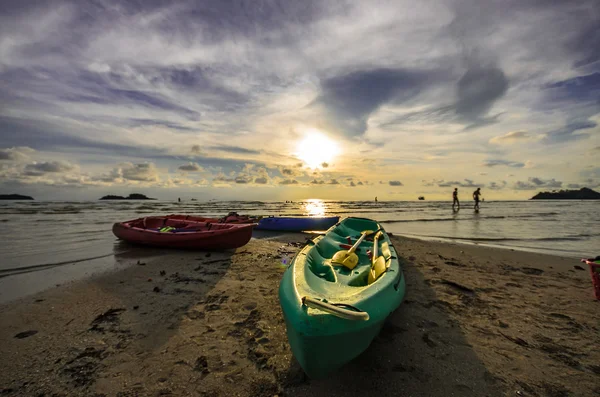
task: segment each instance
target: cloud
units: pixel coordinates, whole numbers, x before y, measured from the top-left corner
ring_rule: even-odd
[[[467,188],[476,187],[483,187],[485,184],[476,183],[472,180],[468,179],[464,179],[464,181],[452,181],[438,180],[434,179],[430,181],[422,180],[423,186],[430,187],[434,186],[443,187],[469,187]]]
[[[506,160],[495,159],[493,160],[487,160],[482,163],[482,166],[488,167],[503,166],[507,166],[513,168],[521,168],[525,167],[525,163],[519,162],[510,161]]]
[[[397,180],[391,180],[388,182],[390,186],[403,186],[402,182]]]
[[[41,176],[48,173],[63,173],[68,172],[74,170],[76,166],[66,161],[53,161],[51,162],[42,162],[40,163],[36,162],[26,165],[24,169],[24,175],[31,176]]]
[[[350,137],[362,135],[367,129],[367,122],[371,114],[388,102],[401,103],[414,97],[424,88],[432,84],[437,78],[438,72],[431,72],[423,70],[397,69],[380,68],[361,70],[324,79],[321,84],[322,92],[315,103],[325,108],[329,120],[333,127],[339,132]]]
[[[260,154],[261,152],[257,150],[249,149],[237,146],[223,145],[217,145],[213,146],[210,146],[209,149],[216,150],[224,152],[240,154]]]
[[[311,184],[320,185],[325,183],[325,181],[321,180],[314,179],[309,183]]]
[[[240,175],[235,178],[235,183],[240,184],[247,184],[252,182],[253,180],[253,178],[248,175]]]
[[[329,166],[330,165],[326,162],[323,162],[321,165],[322,168],[328,168]]]
[[[193,172],[200,172],[205,170],[202,167],[196,163],[192,162],[187,163],[189,164],[185,164],[178,167],[178,169],[182,171]]]
[[[128,162],[122,164],[117,168],[117,172],[123,179],[132,181],[147,182],[158,182],[160,179],[158,175],[158,171],[153,163],[143,163],[135,164]]]
[[[539,135],[533,135],[525,131],[514,131],[498,136],[494,137],[489,140],[489,143],[493,144],[502,145],[511,145],[522,142],[536,141],[541,139],[543,137]]]
[[[563,185],[561,181],[556,181],[554,178],[545,180],[537,177],[529,177],[527,181],[518,181],[513,185],[513,189],[518,190],[534,190],[540,188],[559,188]]]
[[[459,80],[457,86],[457,101],[455,105],[457,114],[469,122],[473,122],[480,121],[488,112],[496,101],[504,95],[508,89],[509,85],[508,79],[500,68],[491,66],[472,65]]]
[[[30,155],[36,151],[28,147],[14,147],[8,148],[0,149],[0,161],[4,160],[9,161],[13,161],[17,162],[26,161],[30,159]]]
[[[283,177],[300,177],[305,175],[305,171],[301,168],[297,167],[283,166],[278,166],[279,171]]]
[[[254,183],[259,184],[266,184],[268,183],[268,179],[265,177],[258,177],[260,178],[255,178]]]
[[[487,188],[493,190],[499,190],[503,189],[507,186],[507,182],[503,180],[504,181],[496,182],[491,182],[489,183]]]
[[[280,185],[295,185],[299,183],[297,180],[293,179],[286,179],[279,182]]]
[[[333,185],[338,185],[340,184],[338,180],[336,179],[331,179],[328,183],[328,184]]]

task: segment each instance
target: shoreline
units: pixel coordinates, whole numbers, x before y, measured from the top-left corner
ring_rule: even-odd
[[[28,266],[22,271],[18,268],[0,270],[0,305],[44,291],[62,285],[85,280],[103,274],[123,270],[123,265],[129,257],[144,258],[174,254],[172,250],[131,245],[120,242],[115,242],[115,252],[90,258],[77,259],[56,263]],[[468,239],[457,239],[449,237],[437,237],[423,236],[404,233],[388,233],[396,237],[428,242],[469,246],[476,246],[504,250],[555,256],[578,261],[582,256],[564,251],[548,252],[543,249],[529,248],[489,243],[484,241],[476,241]],[[253,236],[253,240],[259,240],[278,239],[277,234],[270,237],[263,237],[259,231],[255,231],[258,237]],[[305,238],[320,233],[295,233]],[[62,278],[57,276],[56,271],[63,274]],[[40,268],[40,270],[29,270],[32,268]],[[73,267],[78,264],[81,268]],[[12,273],[6,274],[10,269]]]
[[[403,260],[408,292],[402,306],[391,315],[381,333],[366,352],[324,380],[307,380],[290,353],[277,295],[285,255],[291,257],[307,239],[305,234],[290,234],[253,240],[247,245],[229,253],[215,253],[174,251],[160,256],[127,256],[117,271],[99,274],[0,305],[0,354],[4,359],[0,365],[0,393],[11,396],[48,394],[113,396],[122,391],[139,395],[296,396],[388,395],[399,392],[415,396],[482,395],[592,395],[600,392],[600,351],[600,327],[596,316],[600,303],[594,300],[589,273],[578,261],[568,258],[473,245],[434,242],[395,236],[392,241]]]
[[[395,236],[428,242],[436,242],[448,244],[454,244],[472,246],[478,246],[495,249],[507,250],[546,255],[579,260],[583,257],[574,252],[561,250],[556,250],[552,252],[548,252],[548,249],[544,248],[525,247],[497,244],[490,243],[483,240],[477,240],[465,238],[459,238],[435,236],[425,236],[402,233],[391,233]]]

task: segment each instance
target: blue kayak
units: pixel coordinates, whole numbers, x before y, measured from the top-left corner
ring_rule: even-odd
[[[261,218],[255,230],[285,231],[290,232],[313,231],[325,231],[339,222],[339,216],[331,217],[272,217]]]

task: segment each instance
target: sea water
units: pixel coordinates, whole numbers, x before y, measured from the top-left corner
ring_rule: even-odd
[[[482,202],[480,212],[473,211],[472,203],[464,203],[459,211],[453,211],[451,202],[420,201],[414,202],[390,201],[384,202],[307,200],[290,202],[229,201],[225,202],[180,201],[98,201],[78,202],[0,201],[0,302],[7,295],[13,296],[17,288],[29,289],[40,283],[40,276],[34,273],[43,272],[43,286],[96,271],[116,268],[125,259],[159,252],[148,249],[132,247],[117,240],[111,231],[112,223],[151,215],[188,214],[211,217],[220,217],[231,211],[251,215],[367,217],[379,221],[387,232],[418,238],[486,245],[579,258],[600,255],[600,201],[543,200]],[[7,288],[14,292],[7,294]]]

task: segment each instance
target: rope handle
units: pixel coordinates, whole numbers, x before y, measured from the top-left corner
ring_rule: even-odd
[[[356,310],[351,310],[343,308],[341,304],[337,305],[325,302],[306,296],[301,299],[304,306],[310,307],[314,309],[318,309],[341,318],[349,320],[358,321],[368,321],[370,317],[368,313],[357,309],[353,307]],[[353,306],[345,305],[344,306],[351,307]]]

